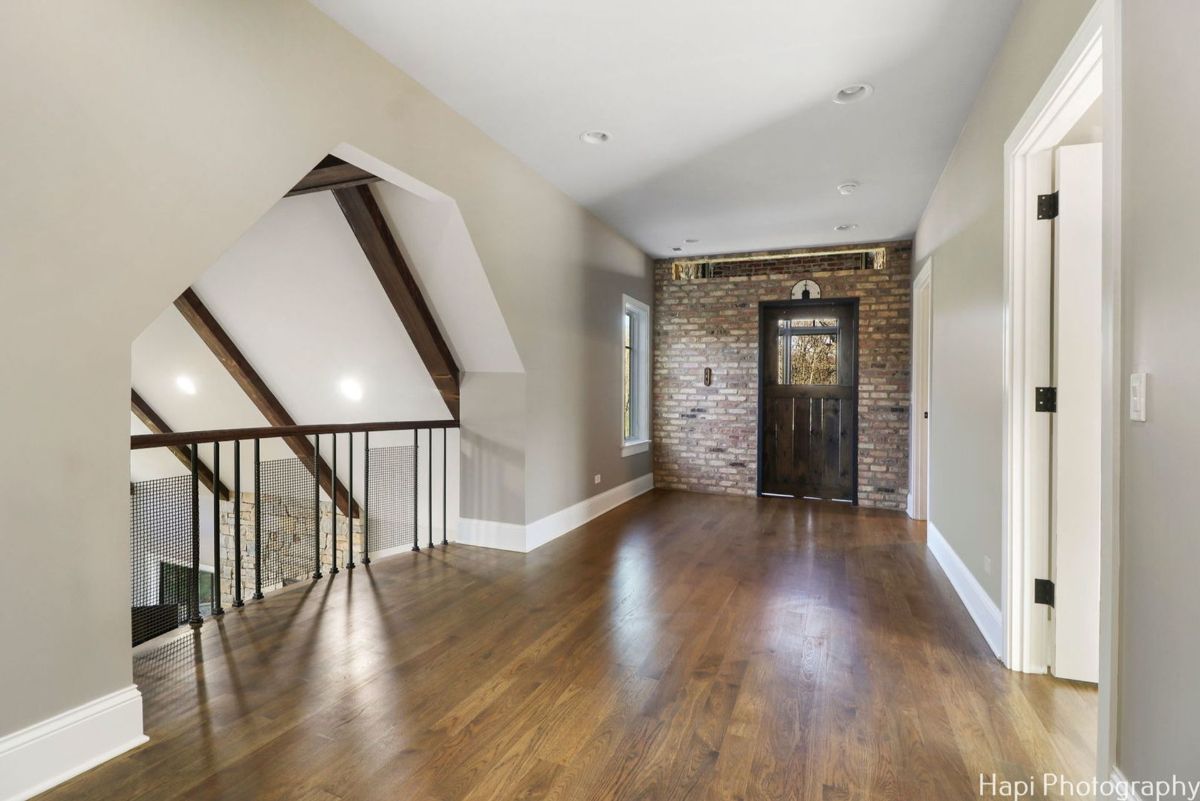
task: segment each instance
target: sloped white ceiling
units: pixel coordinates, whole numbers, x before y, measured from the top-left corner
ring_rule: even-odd
[[[311,0],[313,4],[413,77],[565,192],[603,217],[652,255],[670,255],[673,246],[697,253],[888,239],[912,234],[1017,6],[1019,0],[753,0],[609,0],[603,3],[554,0],[456,0]],[[874,84],[875,94],[859,104],[835,105],[831,98],[840,87],[859,81]],[[606,146],[585,145],[578,136],[589,129],[606,129],[613,137]],[[835,186],[850,179],[862,183],[858,194],[842,198]],[[860,226],[849,235],[832,229],[845,221]]]
[[[321,192],[281,200],[192,286],[195,291],[294,419],[301,424],[449,419],[449,412],[331,193]],[[403,240],[402,246],[462,369],[504,372],[522,369],[514,347],[455,204],[429,201],[381,183],[372,188]],[[174,306],[167,308],[136,340],[131,351],[133,387],[175,431],[264,426],[269,424]],[[130,469],[135,481],[183,473],[186,469],[164,449],[132,452]],[[281,440],[262,440],[262,459],[289,458],[293,454]],[[412,441],[409,433],[373,434],[372,446]],[[353,378],[364,390],[360,401],[345,397],[339,386],[344,378]],[[222,480],[232,484],[232,460],[228,445],[223,451]],[[194,396],[181,392],[175,381],[186,375],[197,387]],[[131,433],[145,433],[145,427],[131,415]],[[247,446],[241,459],[247,476],[251,461]],[[202,446],[201,457],[211,465],[211,446]],[[321,450],[328,460],[332,451],[326,437]],[[338,472],[345,480],[344,460]],[[347,456],[342,436],[342,460]]]
[[[321,192],[282,200],[192,286],[295,420],[308,423],[443,419],[450,414],[330,192]],[[349,377],[359,382],[365,391],[360,401],[349,400],[338,390],[341,379]]]

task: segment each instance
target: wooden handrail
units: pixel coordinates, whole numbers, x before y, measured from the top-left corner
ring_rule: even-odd
[[[434,420],[430,421],[411,421],[275,426],[174,432],[166,434],[131,435],[131,450],[233,441],[324,434],[459,428],[459,422],[454,420]]]

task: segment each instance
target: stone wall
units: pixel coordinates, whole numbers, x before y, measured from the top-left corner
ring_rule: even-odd
[[[304,515],[293,518],[295,525],[288,526],[285,518],[281,519],[276,537],[287,542],[277,541],[263,548],[275,547],[299,553],[301,561],[300,569],[294,572],[311,575],[315,559],[310,511],[306,508]],[[240,534],[242,557],[241,573],[243,599],[249,599],[254,591],[254,556],[255,540],[254,523],[255,497],[253,492],[243,494],[240,506],[241,524]],[[221,575],[220,580],[223,603],[227,608],[232,602],[234,571],[234,514],[232,501],[221,505]],[[322,572],[327,574],[332,564],[331,536],[332,518],[332,504],[323,500],[320,505],[320,523],[322,542]],[[347,562],[351,529],[347,516],[339,513],[337,523],[337,564],[341,569]],[[354,562],[361,562],[363,543],[362,519],[352,521]],[[285,584],[268,575],[264,575],[262,590],[266,593]],[[272,561],[264,549],[263,562],[265,566]]]
[[[903,510],[907,504],[911,345],[911,242],[880,243],[887,248],[885,267],[878,270],[860,255],[839,255],[803,258],[792,251],[765,262],[723,265],[708,277],[675,276],[670,259],[655,264],[653,411],[654,474],[656,486],[702,492],[754,495],[757,464],[758,302],[789,299],[795,282],[808,278],[820,286],[822,298],[859,298],[859,433],[858,484],[860,505]],[[712,385],[703,386],[704,368],[712,368]]]

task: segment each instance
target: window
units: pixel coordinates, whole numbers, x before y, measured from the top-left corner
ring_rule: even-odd
[[[159,563],[159,604],[175,604],[186,611],[189,598],[189,585],[193,575],[192,568],[164,561]],[[198,604],[202,617],[210,614],[213,604],[214,575],[212,571],[200,569],[198,581],[199,588],[198,597]]]
[[[838,344],[838,321],[834,319],[783,319],[778,322],[779,347],[778,351],[777,380],[780,385],[835,385],[839,383],[837,354]]]
[[[623,296],[621,327],[622,341],[622,455],[627,456],[648,451],[649,446],[650,379],[649,368],[650,319],[648,305],[627,296]]]

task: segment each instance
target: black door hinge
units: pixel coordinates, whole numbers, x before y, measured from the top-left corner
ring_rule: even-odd
[[[1048,579],[1035,579],[1034,596],[1035,603],[1054,607],[1055,603],[1055,586],[1054,582]]]
[[[1049,194],[1038,195],[1037,208],[1037,220],[1054,219],[1058,216],[1059,204],[1059,193],[1056,191]]]
[[[1035,412],[1057,412],[1057,394],[1056,387],[1037,387],[1035,390]]]

